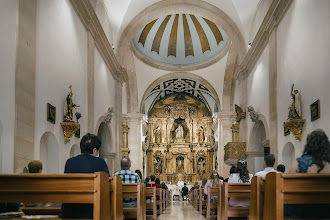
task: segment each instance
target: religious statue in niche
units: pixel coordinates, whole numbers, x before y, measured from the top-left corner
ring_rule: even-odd
[[[80,107],[80,106],[75,104],[72,99],[73,94],[72,91],[72,85],[69,86],[70,90],[70,91],[66,98],[66,106],[64,112],[64,122],[72,122],[73,120],[73,108]]]
[[[204,130],[202,125],[199,130],[199,134],[198,132],[199,136],[198,137],[199,139],[199,143],[203,143],[204,141]]]
[[[184,158],[181,156],[180,156],[176,158],[176,162],[177,172],[183,172],[184,170]]]
[[[157,126],[155,130],[154,129],[155,143],[160,144],[161,142],[161,130],[160,126]]]
[[[197,169],[199,174],[201,175],[205,174],[205,164],[206,166],[205,159],[202,157],[201,156],[198,160]]]
[[[291,107],[290,105],[289,110],[288,119],[301,119],[302,117],[301,113],[300,96],[299,92],[296,88],[294,91],[294,83],[291,88],[291,92],[292,102]]]
[[[183,139],[183,128],[180,124],[176,130],[176,139]]]
[[[162,162],[161,158],[157,157],[156,159],[155,157],[154,163],[154,167],[155,173],[162,173]]]

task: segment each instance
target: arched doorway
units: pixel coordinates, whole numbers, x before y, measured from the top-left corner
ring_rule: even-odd
[[[75,144],[71,147],[70,152],[70,157],[74,157],[80,154],[81,152],[80,147],[76,144]]]
[[[54,134],[50,132],[45,132],[42,136],[40,142],[40,160],[42,161],[43,165],[43,172],[46,173],[59,173],[59,147],[58,143]]]
[[[101,157],[104,159],[108,166],[110,174],[113,174],[114,168],[114,155],[115,154],[111,153],[113,148],[112,145],[111,131],[110,130],[108,126],[105,122],[102,122],[99,127],[97,136],[98,136],[101,141],[100,156]]]
[[[248,149],[248,169],[250,173],[254,173],[263,170],[264,150],[264,141],[267,140],[266,129],[263,121],[258,120],[260,121],[255,122],[254,126],[253,126],[250,138]]]
[[[295,159],[295,149],[292,143],[291,142],[287,142],[289,143],[286,143],[283,149],[282,154],[282,162],[285,166],[286,167],[286,171],[289,171],[291,166],[292,161]]]

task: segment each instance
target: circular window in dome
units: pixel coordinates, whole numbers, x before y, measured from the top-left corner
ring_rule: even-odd
[[[134,49],[135,54],[141,59],[148,64],[155,65],[168,69],[167,67],[186,67],[192,66],[189,64],[203,64],[218,60],[227,52],[229,45],[229,37],[221,28],[211,21],[202,17],[190,14],[173,14],[154,20],[146,25],[137,33],[133,39]]]

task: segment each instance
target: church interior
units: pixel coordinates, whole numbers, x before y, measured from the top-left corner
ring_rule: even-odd
[[[275,166],[283,163],[289,173],[292,162],[303,155],[308,135],[316,129],[322,129],[329,137],[330,133],[330,31],[330,0],[322,0],[147,0],[0,0],[0,174],[23,174],[31,160],[41,160],[44,174],[63,174],[67,160],[80,154],[80,141],[86,133],[95,134],[101,141],[99,157],[104,159],[112,177],[120,169],[122,157],[130,157],[132,171],[141,170],[143,179],[155,175],[172,190],[184,181],[191,188],[196,182],[201,185],[203,179],[209,179],[214,170],[224,179],[230,177],[230,169],[241,159],[245,159],[250,175],[264,170],[264,157],[270,154],[275,155]],[[194,219],[191,215],[195,210],[188,204],[159,219],[185,218]]]

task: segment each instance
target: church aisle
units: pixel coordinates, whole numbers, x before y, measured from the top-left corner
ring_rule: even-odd
[[[176,201],[172,202],[170,207],[166,208],[166,209],[157,219],[161,220],[165,219],[167,220],[176,219],[174,220],[183,219],[203,220],[207,218],[205,218],[197,212],[198,211],[192,207],[187,201]]]

